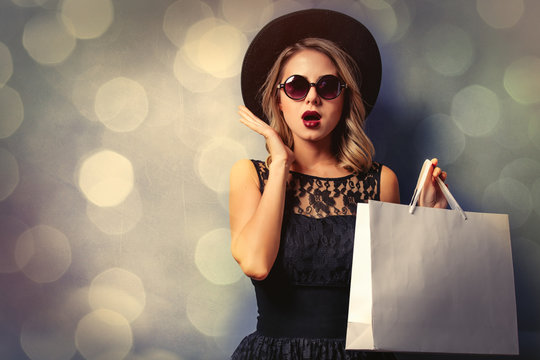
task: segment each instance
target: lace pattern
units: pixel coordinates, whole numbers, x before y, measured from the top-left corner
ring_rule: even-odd
[[[379,200],[379,185],[381,165],[374,162],[372,168],[366,173],[350,175],[338,178],[323,178],[292,172],[288,181],[280,247],[279,253],[270,276],[285,277],[290,284],[313,286],[348,286],[350,280],[356,209],[356,204],[371,199]],[[261,193],[268,178],[268,170],[263,162],[253,161],[259,175]]]
[[[366,173],[354,174],[337,178],[325,178],[313,176],[291,171],[287,185],[286,206],[286,212],[303,215],[308,217],[319,218],[330,216],[356,215],[356,204],[360,202],[366,202],[370,199],[379,200],[379,184],[381,164],[374,162],[370,170]],[[252,160],[257,170],[259,177],[261,193],[264,191],[264,187],[268,179],[268,169],[263,161]]]

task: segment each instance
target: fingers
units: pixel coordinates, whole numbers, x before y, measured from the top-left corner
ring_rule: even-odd
[[[252,113],[247,107],[243,106],[239,106],[238,114],[241,116],[240,121],[251,129],[266,137],[270,136],[268,132],[271,128],[267,124]]]

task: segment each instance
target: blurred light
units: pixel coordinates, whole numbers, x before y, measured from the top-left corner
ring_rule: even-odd
[[[0,42],[0,88],[4,86],[13,74],[13,62],[10,50],[3,42]]]
[[[100,83],[98,85],[96,78],[103,74],[103,66],[99,65],[95,65],[84,71],[78,74],[77,73],[72,89],[71,99],[76,108],[78,109],[79,113],[89,120],[94,121],[99,121],[95,112],[95,96],[99,89]]]
[[[522,148],[528,145],[529,141],[528,133],[529,121],[529,117],[526,110],[522,105],[517,103],[509,97],[507,97],[501,101],[501,114],[499,123],[494,134],[494,138],[498,143],[507,148],[513,150]]]
[[[481,18],[490,26],[497,29],[504,28],[508,28],[514,26],[522,17],[524,10],[524,4],[522,0],[515,0],[511,1],[503,0],[477,0],[477,10]]]
[[[540,177],[535,180],[531,187],[532,201],[534,208],[534,210],[539,217],[540,215]]]
[[[73,35],[68,32],[59,17],[55,12],[43,14],[37,15],[27,22],[25,26],[22,39],[24,47],[32,58],[37,62],[41,64],[55,64],[63,62],[72,52],[76,45],[76,40]]]
[[[243,145],[231,139],[223,137],[219,137],[214,139],[201,146],[200,150],[196,159],[196,168],[201,179],[206,186],[217,192],[226,192],[229,188],[229,172],[233,164],[240,159],[248,157]]]
[[[0,201],[4,200],[11,195],[17,186],[19,182],[19,168],[18,163],[14,156],[8,151],[0,147],[0,169],[3,169],[0,173]]]
[[[201,1],[195,0],[180,0],[171,4],[166,10],[163,23],[163,30],[169,40],[179,48],[183,46],[187,30],[194,22],[207,18],[213,17],[213,12],[209,5]]]
[[[270,6],[262,10],[262,12],[267,12],[271,18],[276,18],[283,15],[293,12],[301,10],[305,8],[305,5],[303,5],[297,1],[293,0],[278,0],[273,2]]]
[[[170,76],[170,72],[165,73],[159,72],[150,72],[145,74],[145,78],[140,80],[147,93],[149,104],[149,108],[148,115],[145,121],[145,126],[154,127],[165,126],[173,123],[183,115],[184,107],[183,89],[179,83],[174,77]]]
[[[41,6],[47,3],[50,0],[11,0],[12,3],[21,7],[30,7]]]
[[[58,280],[67,270],[71,264],[72,259],[71,254],[71,246],[66,236],[58,230],[52,227],[44,225],[39,225],[26,231],[18,238],[15,250],[15,259],[18,266],[25,275],[32,280],[38,283],[48,283]]]
[[[79,172],[79,187],[88,200],[98,206],[115,206],[123,202],[133,189],[134,183],[134,175],[132,165],[130,161],[118,153],[108,150],[103,150],[87,158],[83,163]]]
[[[241,0],[222,0],[221,6],[222,8],[224,18],[232,25],[245,32],[252,32],[264,26],[270,19],[271,12],[273,5],[270,0],[253,0],[248,2]]]
[[[182,85],[184,87],[188,90],[195,93],[199,93],[212,91],[220,84],[221,80],[212,75],[195,68],[187,58],[183,51],[178,51],[175,58],[174,65],[174,72],[175,76]]]
[[[190,27],[187,33],[185,43],[181,50],[194,65],[204,71],[218,78],[226,78],[235,76],[240,73],[243,58],[248,44],[246,36],[236,28],[217,18],[208,18],[198,22]]]
[[[231,237],[229,229],[221,228],[210,231],[199,239],[197,245],[195,252],[195,263],[202,274],[209,281],[218,285],[225,285],[233,283],[239,280],[243,274],[239,266],[233,258],[231,254],[230,245],[230,241]]]
[[[117,235],[124,234],[132,230],[138,223],[141,219],[143,214],[141,201],[139,193],[135,188],[120,205],[113,207],[103,207],[97,206],[90,202],[87,203],[86,213],[90,220],[104,233],[112,235]]]
[[[22,348],[31,360],[68,360],[72,358],[76,351],[74,337],[75,324],[64,314],[59,312],[48,312],[35,317],[31,318],[22,325],[20,340]]]
[[[118,77],[107,82],[100,87],[96,95],[95,102],[95,108],[96,114],[102,123],[111,130],[119,132],[127,132],[136,129],[146,119],[148,112],[148,100],[145,89],[136,81],[123,77]]]
[[[144,308],[146,303],[146,293],[142,282],[138,276],[126,270],[118,268],[113,268],[103,272],[94,278],[91,284],[89,292],[89,301],[91,306],[94,310],[103,309],[112,310],[121,315],[130,322],[134,320],[140,315]]]
[[[239,117],[237,109],[242,100],[240,94],[239,81],[231,79],[226,79],[214,91],[191,96],[190,101],[184,103],[184,111],[183,116],[179,119],[175,125],[175,132],[185,145],[194,150],[198,150],[203,143],[215,137],[236,137],[245,140],[246,137],[239,136],[239,131],[246,129],[245,133],[252,139],[260,140],[262,137],[246,127],[238,121]]]
[[[382,10],[387,8],[390,6],[388,1],[382,0],[361,0],[361,3],[370,9],[375,10]]]
[[[459,130],[450,116],[443,114],[435,114],[426,118],[418,124],[414,137],[414,143],[421,152],[423,157],[427,158],[438,157],[442,165],[446,165],[454,163],[464,151],[466,142],[464,134]]]
[[[96,360],[123,359],[129,352],[133,343],[132,332],[129,322],[121,315],[113,311],[105,309],[98,309],[87,315],[79,321],[75,334],[76,347],[83,356],[88,360]]]
[[[504,87],[513,99],[522,104],[532,104],[540,101],[540,57],[526,56],[514,61],[506,70],[504,74]]]
[[[458,127],[466,134],[472,136],[481,136],[490,132],[495,128],[499,121],[500,115],[500,107],[497,95],[492,91],[482,86],[476,85],[471,85],[459,91],[452,99],[451,114]]]
[[[536,179],[540,179],[540,162],[536,160],[529,158],[518,158],[505,165],[500,174],[500,179],[508,178],[512,178],[517,180],[527,186],[533,183]]]
[[[8,86],[0,87],[0,110],[1,108],[0,116],[0,138],[5,138],[11,136],[20,126],[24,117],[24,107],[21,99],[19,93],[15,90]]]
[[[29,229],[28,227],[18,219],[14,217],[2,214],[0,218],[1,239],[0,244],[0,273],[9,273],[18,271],[19,269],[15,261],[15,251],[17,240],[22,233]]]
[[[76,38],[85,39],[91,39],[99,37],[109,28],[113,20],[114,9],[111,0],[63,0],[61,8],[62,19],[65,25]]]
[[[139,354],[135,355],[131,354],[126,357],[125,360],[182,360],[179,356],[169,351],[161,349],[154,349],[145,349]]]
[[[529,139],[533,145],[540,149],[540,118],[534,115],[530,118],[528,126],[528,135]]]
[[[465,73],[472,63],[474,54],[474,47],[469,35],[459,27],[447,24],[440,24],[430,30],[426,35],[424,39],[424,56],[430,67],[437,72],[446,76],[457,76]]]
[[[225,336],[231,332],[230,316],[236,312],[237,308],[243,306],[240,294],[234,292],[234,287],[221,286],[202,283],[191,291],[187,298],[186,310],[187,316],[192,325],[199,331],[205,335],[210,336]]]
[[[528,188],[521,182],[512,178],[502,178],[492,183],[485,189],[482,200],[482,204],[484,212],[495,213],[508,214],[511,228],[516,228],[522,225],[527,221],[532,209],[532,205],[531,194]]]

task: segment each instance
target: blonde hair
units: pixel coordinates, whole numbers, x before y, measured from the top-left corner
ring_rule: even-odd
[[[315,50],[327,56],[333,63],[337,69],[338,77],[348,85],[342,96],[346,96],[343,107],[341,120],[333,132],[333,151],[340,165],[349,171],[356,172],[368,171],[371,166],[374,148],[372,143],[364,131],[366,111],[357,81],[359,72],[357,65],[353,58],[331,41],[318,38],[306,38],[284,49],[278,57],[270,71],[260,91],[260,97],[264,113],[270,124],[280,136],[285,144],[292,149],[294,145],[292,134],[279,108],[280,95],[277,89],[277,85],[282,75],[282,70],[289,59],[299,51],[308,49]],[[267,163],[271,161],[269,156]]]

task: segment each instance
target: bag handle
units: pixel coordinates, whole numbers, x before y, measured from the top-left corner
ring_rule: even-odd
[[[409,204],[409,213],[413,214],[417,204],[418,200],[423,188],[427,178],[429,169],[432,165],[432,162],[426,158],[423,165],[414,191],[413,196]],[[461,208],[451,193],[448,188],[441,179],[437,176],[436,181],[449,204],[451,209],[459,211],[464,220],[467,220],[467,217],[465,213]]]

